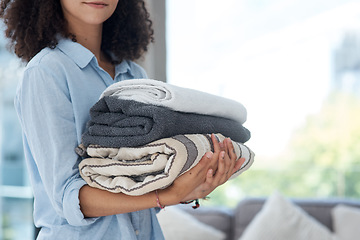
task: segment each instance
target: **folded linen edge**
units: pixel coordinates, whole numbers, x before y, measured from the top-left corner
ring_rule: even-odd
[[[89,173],[96,170],[93,169],[105,168],[103,169],[107,169],[110,165],[116,167],[117,163],[108,164],[104,158],[102,161],[95,163],[96,164],[90,162],[94,160],[84,159],[81,163],[82,166],[80,172],[82,176],[89,185],[100,188],[114,192],[122,192],[127,193],[130,195],[138,195],[140,191],[144,191],[146,185],[151,185],[163,178],[161,188],[162,188],[171,184],[171,182],[167,182],[167,184],[165,184],[164,176],[160,177],[156,180],[156,178],[151,181],[139,183],[133,182],[133,180],[127,179],[133,184],[133,188],[128,186],[125,188],[118,182],[117,177],[106,180],[106,184],[104,185],[103,179],[100,183],[97,179],[97,177],[104,178],[97,173]],[[254,158],[254,153],[250,149],[250,148],[243,144],[235,142],[232,143],[236,143],[237,146],[235,146],[239,158],[244,157],[246,158],[246,162],[242,165],[240,169],[232,175],[230,179],[234,178],[239,175],[246,170],[252,165]],[[187,168],[182,170],[176,174],[178,176],[190,169],[189,166]],[[202,136],[207,139],[208,144],[212,145],[211,139],[208,134],[207,136]],[[111,191],[109,187],[109,184],[113,186]],[[84,173],[85,170],[90,172],[87,174]],[[242,147],[246,149],[244,153]],[[111,184],[107,181],[113,181]],[[222,138],[226,138],[225,137],[221,135]],[[116,183],[114,186],[114,181]],[[155,190],[156,188],[151,189]],[[158,140],[157,142],[162,140]],[[123,165],[123,163],[120,164]]]

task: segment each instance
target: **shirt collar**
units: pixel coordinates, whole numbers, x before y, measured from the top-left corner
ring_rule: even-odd
[[[121,74],[129,73],[131,76],[135,76],[134,75],[131,70],[131,68],[128,61],[127,60],[123,60],[120,64],[116,65],[115,70],[116,75]]]
[[[80,44],[72,41],[72,40],[65,38],[61,38],[58,42],[57,46],[60,50],[61,51],[71,59],[81,68],[83,68],[89,64],[91,60],[95,57],[93,53],[89,50],[84,47]]]
[[[69,39],[65,38],[60,38],[62,39],[59,39],[57,47],[65,54],[71,59],[81,68],[83,68],[87,66],[91,61],[93,58],[96,62],[96,59],[93,53],[89,50],[80,44]],[[116,65],[116,74],[123,74],[128,72],[129,74],[133,76],[133,73],[131,72],[131,68],[128,62],[129,61],[123,60],[120,64]]]

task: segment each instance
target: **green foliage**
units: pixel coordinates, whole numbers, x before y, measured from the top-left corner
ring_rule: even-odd
[[[267,196],[277,189],[286,195],[294,197],[337,197],[360,198],[360,97],[340,92],[330,94],[318,114],[308,116],[304,124],[294,132],[285,151],[276,159],[255,159],[254,165],[241,176],[228,182],[211,194],[211,200],[203,203],[207,205],[219,205],[234,206],[242,198],[246,196]],[[257,165],[257,162],[276,161],[277,165],[283,167],[262,167]]]
[[[309,116],[304,126],[297,130],[289,144],[288,151],[285,155],[291,160],[288,167],[303,168],[311,168],[318,169],[319,173],[316,174],[316,178],[314,183],[308,181],[304,187],[314,188],[321,185],[325,182],[327,186],[327,190],[321,193],[326,196],[349,197],[360,198],[360,193],[358,184],[360,181],[360,116],[359,112],[360,106],[360,101],[359,97],[343,93],[333,93],[324,104],[320,112],[314,116]],[[307,175],[304,180],[308,179]]]
[[[359,115],[360,103],[359,98],[342,93],[333,93],[325,103],[321,111],[317,115],[309,116],[304,126],[296,131],[290,143],[288,155],[296,162],[300,163],[312,163],[318,166],[326,167],[331,166],[336,166],[336,168],[349,168],[350,165],[359,164],[360,160],[359,149],[360,145],[360,113]]]
[[[14,239],[15,233],[14,234],[14,229],[11,228],[10,217],[9,215],[3,214],[2,217],[2,236],[0,236],[0,239],[7,240],[9,240]]]

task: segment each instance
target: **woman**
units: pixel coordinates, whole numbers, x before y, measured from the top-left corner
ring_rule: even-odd
[[[132,61],[141,57],[152,40],[153,32],[144,1],[130,0],[84,0],[35,0],[31,1],[17,0],[2,0],[0,14],[6,26],[6,35],[11,41],[12,50],[27,63],[23,78],[18,87],[15,102],[15,106],[23,129],[24,149],[35,200],[34,209],[34,218],[36,226],[42,228],[37,239],[163,239],[162,233],[156,218],[156,209],[181,202],[204,197],[217,187],[227,181],[232,174],[239,169],[245,159],[237,160],[229,139],[219,144],[213,136],[215,151],[207,153],[196,167],[180,177],[168,188],[140,196],[129,196],[121,193],[115,194],[88,186],[80,176],[77,166],[80,160],[73,149],[81,142],[81,136],[89,119],[89,109],[98,99],[101,93],[112,83],[126,79],[147,78],[144,70]]]

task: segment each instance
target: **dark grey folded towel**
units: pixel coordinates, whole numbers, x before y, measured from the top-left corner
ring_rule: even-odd
[[[107,147],[116,147],[114,148],[140,146],[159,139],[181,134],[197,134],[220,133],[228,137],[237,142],[243,143],[250,139],[250,132],[237,121],[219,117],[189,113],[179,112],[163,107],[143,103],[131,100],[124,100],[109,96],[100,99],[90,110],[91,119],[88,123],[86,132],[82,135],[82,144],[86,147],[91,144]]]

